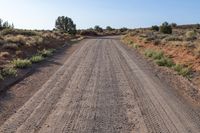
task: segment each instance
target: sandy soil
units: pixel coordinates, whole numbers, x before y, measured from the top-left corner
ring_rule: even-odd
[[[180,95],[176,93],[174,88],[170,87],[167,83],[157,77],[143,60],[138,60],[135,53],[128,51],[120,42],[117,38],[106,37],[108,38],[96,38],[85,40],[82,44],[64,63],[53,75],[47,76],[48,80],[40,87],[36,88],[37,90],[20,108],[1,124],[0,128],[0,132],[7,133],[13,132],[26,133],[36,132],[40,133],[56,133],[65,132],[88,133],[92,132],[105,133],[115,133],[119,132],[126,133],[132,132],[137,133],[141,132],[142,133],[148,132],[153,133],[191,133],[189,132],[196,133],[200,132],[200,113],[199,109],[192,106],[182,99]],[[34,82],[34,79],[27,82],[25,82],[25,86]]]

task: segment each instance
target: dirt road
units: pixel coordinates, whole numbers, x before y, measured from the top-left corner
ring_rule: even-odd
[[[181,99],[179,95],[163,81],[159,80],[151,71],[145,63],[142,63],[136,59],[134,54],[124,48],[116,38],[94,38],[86,41],[71,55],[65,63],[53,76],[49,77],[48,81],[14,114],[0,126],[0,132],[7,133],[15,132],[22,133],[30,133],[34,132],[43,133],[59,133],[63,132],[90,133],[96,132],[101,133],[118,133],[116,132],[127,133],[132,132],[139,133],[139,132],[143,133],[147,132],[152,133],[200,133],[200,112],[198,108],[194,108]]]

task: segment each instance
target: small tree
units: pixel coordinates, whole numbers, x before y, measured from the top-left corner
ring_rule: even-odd
[[[55,26],[57,29],[63,32],[69,33],[70,34],[74,34],[72,35],[76,34],[76,26],[72,20],[71,18],[63,16],[59,16],[56,21]]]
[[[13,29],[14,28],[14,24],[11,25],[7,22],[9,21],[3,22],[2,18],[1,20],[0,18],[0,30],[12,28]]]
[[[154,25],[154,27],[153,25],[151,29],[155,31],[159,31],[159,27],[156,25]]]
[[[103,32],[103,28],[99,27],[101,26],[96,25],[94,28],[95,31],[99,32]]]
[[[160,27],[160,32],[166,34],[172,34],[172,26],[170,25],[166,22],[164,22]]]
[[[107,25],[106,30],[111,31],[113,30],[113,28],[109,26],[108,27]]]

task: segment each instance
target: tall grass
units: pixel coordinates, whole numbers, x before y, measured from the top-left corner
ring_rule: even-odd
[[[16,59],[11,62],[15,68],[26,68],[31,66],[32,64],[30,60],[26,59]]]

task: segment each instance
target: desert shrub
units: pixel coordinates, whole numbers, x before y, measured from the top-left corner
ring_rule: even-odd
[[[175,23],[171,23],[171,25],[173,28],[177,27],[177,24]]]
[[[159,28],[156,24],[154,27],[153,25],[151,29],[154,31],[159,31]]]
[[[133,41],[131,39],[129,42],[129,45],[132,45],[133,43]]]
[[[5,29],[1,31],[1,35],[5,35],[12,34],[14,30],[12,29]]]
[[[35,55],[31,57],[30,60],[32,63],[38,63],[44,60],[44,57],[41,55]]]
[[[186,39],[189,40],[193,40],[197,39],[197,33],[194,29],[193,31],[187,31],[186,34]]]
[[[97,32],[101,32],[99,33],[103,32],[103,28],[99,27],[101,26],[96,25],[94,28],[94,30]]]
[[[128,31],[128,28],[124,27],[122,28],[120,28],[120,32],[124,32]]]
[[[30,36],[34,36],[38,34],[34,31],[28,30],[11,29],[5,29],[1,31],[1,34],[4,35],[19,35]]]
[[[171,25],[170,25],[166,22],[164,22],[160,27],[160,32],[166,34],[172,34],[172,29]]]
[[[54,53],[55,49],[47,49],[49,50],[44,49],[43,50],[38,52],[38,54],[39,54],[44,57],[48,57],[53,55],[53,51]]]
[[[29,37],[27,41],[26,40],[26,45],[29,46],[34,46],[42,44],[44,41],[44,39],[42,37],[38,36],[32,36],[34,37]]]
[[[14,64],[12,65],[16,68],[26,68],[31,66],[32,64],[30,60],[26,59],[16,59],[12,61],[11,64]]]
[[[30,36],[30,37],[22,35],[18,35],[14,36],[12,35],[9,35],[5,36],[5,38],[6,42],[15,43],[23,45],[32,46],[33,44],[33,46],[43,43],[44,40],[43,39],[41,36]]]
[[[111,31],[114,29],[110,26],[108,26],[107,25],[106,30]]]
[[[137,44],[133,44],[133,48],[138,49],[140,46]]]
[[[153,52],[152,58],[155,59],[160,59],[164,57],[164,53],[161,51],[157,51]]]
[[[176,64],[173,68],[174,70],[178,72],[178,74],[184,76],[188,76],[190,72],[190,69],[189,68],[182,66],[184,65]]]
[[[10,43],[18,43],[23,45],[27,45],[26,44],[29,39],[26,37],[22,35],[20,35],[12,36],[14,35],[10,36],[12,35],[7,35],[6,37],[5,35],[5,40]]]
[[[76,26],[71,18],[63,16],[59,16],[56,21],[55,26],[57,29],[63,32],[64,32],[75,35],[77,31],[76,30]]]
[[[98,34],[97,35],[96,31],[88,29],[89,30],[82,30],[80,33],[80,35],[87,36],[97,36]]]
[[[160,66],[172,67],[174,65],[174,61],[173,63],[172,59],[169,58],[164,56],[164,53],[161,51],[156,51],[149,49],[145,51],[145,56],[149,57],[155,60],[155,63]]]
[[[173,36],[171,35],[167,37],[163,40],[168,41],[183,41],[183,38],[179,36],[180,37],[176,36]]]
[[[11,76],[17,76],[17,70],[15,68],[11,67],[7,67],[5,68],[1,71],[1,75],[4,77]]]
[[[163,56],[162,58],[155,60],[156,64],[160,66],[172,67],[174,64],[174,62],[172,61],[173,60],[167,57],[165,57]]]
[[[154,53],[154,51],[149,49],[145,51],[145,56],[150,57],[152,57]]]
[[[5,49],[17,50],[18,49],[18,45],[15,43],[5,43],[3,46],[4,50]]]

